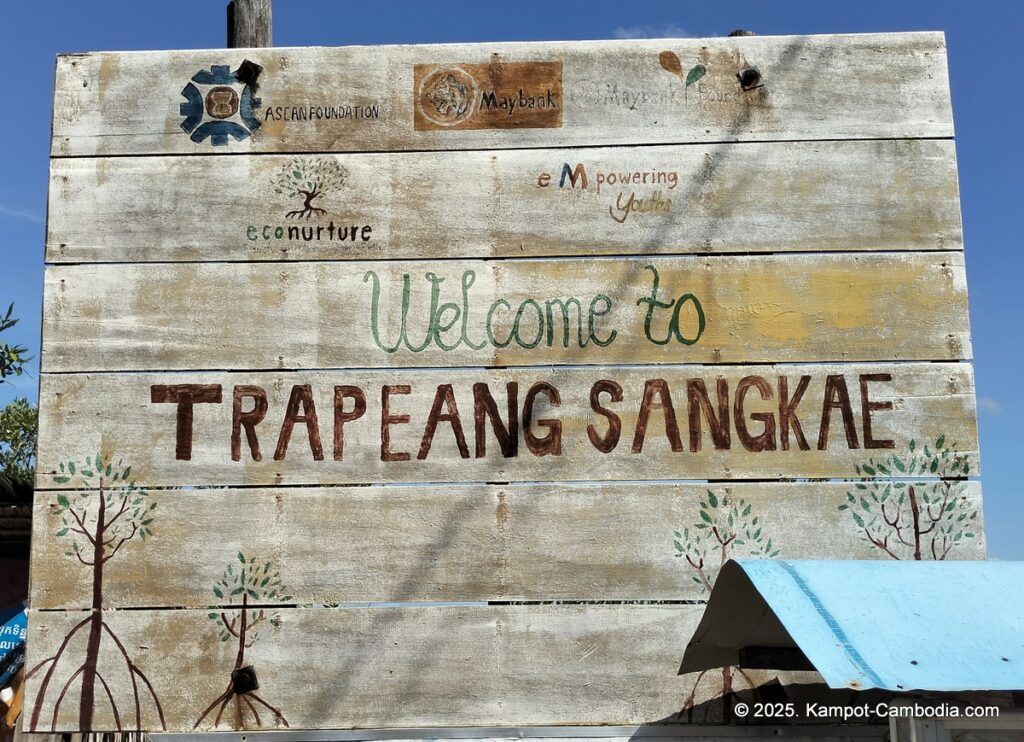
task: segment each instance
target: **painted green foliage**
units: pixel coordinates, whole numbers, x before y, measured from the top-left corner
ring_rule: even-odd
[[[235,661],[226,689],[206,707],[193,727],[197,728],[216,709],[213,725],[217,726],[229,704],[235,700],[235,727],[243,727],[243,716],[249,713],[258,727],[264,725],[259,711],[270,712],[276,723],[288,727],[288,723],[281,711],[264,700],[256,691],[260,685],[245,679],[255,676],[255,670],[247,666],[246,653],[258,640],[260,627],[280,625],[280,614],[266,605],[292,602],[293,598],[283,585],[279,569],[272,563],[238,551],[236,559],[227,565],[221,577],[213,586],[212,593],[220,606],[227,604],[227,608],[211,609],[207,617],[216,624],[221,642],[234,641],[237,645]]]
[[[303,204],[301,208],[288,212],[286,218],[309,218],[314,214],[324,214],[326,210],[313,206],[313,201],[325,192],[343,186],[348,176],[348,170],[334,159],[326,156],[326,158],[295,158],[284,165],[276,175],[273,181],[275,192],[293,198],[299,196],[303,197]]]
[[[688,87],[694,84],[704,77],[707,71],[705,66],[699,63],[695,65],[684,75],[682,64],[677,54],[671,51],[663,51],[659,56],[659,60],[663,69],[677,76],[680,80],[684,82],[684,86]]]
[[[874,478],[884,477],[905,480],[928,477],[932,481],[856,481],[839,510],[847,512],[865,541],[894,559],[944,559],[960,544],[979,537],[979,506],[965,495],[966,478],[971,474],[969,458],[941,435],[936,440],[919,447],[916,441],[910,441],[908,456],[892,454],[883,459],[873,459],[854,467],[858,476]]]
[[[143,541],[152,534],[156,507],[147,490],[137,485],[131,467],[98,453],[81,460],[62,462],[52,481],[77,488],[58,494],[55,513],[61,524],[55,535],[66,543],[64,554],[75,559],[91,571],[93,586],[91,611],[68,632],[56,653],[40,662],[26,674],[26,679],[43,672],[29,721],[30,731],[39,731],[43,709],[58,667],[74,653],[71,641],[80,631],[85,639],[85,651],[79,667],[60,691],[53,705],[50,730],[55,730],[61,705],[74,681],[79,683],[78,729],[92,732],[95,708],[101,703],[107,704],[112,712],[117,730],[122,730],[121,712],[128,706],[136,730],[143,730],[143,703],[146,690],[159,719],[161,728],[166,729],[163,711],[152,684],[105,619],[103,589],[105,565],[128,543],[138,537]],[[105,678],[126,669],[134,691],[131,699],[117,698]],[[101,647],[104,643],[114,646],[101,661]]]
[[[700,499],[696,518],[691,524],[673,532],[675,556],[684,559],[693,573],[690,578],[707,593],[711,592],[718,571],[731,557],[772,558],[779,556],[780,550],[766,531],[752,504],[727,492],[719,494],[707,489],[706,495]],[[716,681],[716,695],[722,698],[721,720],[731,720],[731,697],[735,691],[737,677],[752,691],[756,693],[756,683],[740,666],[721,667],[721,679]],[[697,692],[709,671],[705,670],[694,677],[691,689],[680,710],[680,717],[686,715],[688,722],[694,722],[695,703]],[[715,721],[711,716],[712,711],[709,706],[704,710],[705,722]]]
[[[294,597],[287,595],[282,583],[279,570],[269,561],[258,561],[255,557],[238,552],[237,563],[228,564],[220,579],[212,589],[213,595],[220,600],[233,604],[245,601],[257,604],[290,603]],[[262,609],[249,609],[246,624],[247,636],[245,646],[250,648],[258,639],[257,626],[266,621],[275,626],[279,625],[279,613]],[[207,616],[218,624],[221,642],[239,637],[236,626],[240,615],[228,622],[222,612],[210,612]]]
[[[766,533],[758,515],[753,512],[753,507],[742,498],[725,494],[717,495],[708,489],[706,497],[700,499],[699,518],[690,525],[673,532],[676,556],[684,558],[694,573],[690,578],[707,592],[711,590],[714,578],[709,569],[718,569],[732,556],[745,556],[755,558],[774,558],[781,552]]]
[[[105,562],[137,534],[143,541],[151,535],[157,503],[150,501],[149,492],[139,486],[131,476],[132,469],[120,460],[115,464],[98,453],[93,457],[60,463],[58,474],[53,477],[54,483],[67,484],[72,482],[85,489],[57,495],[57,512],[61,520],[61,527],[55,535],[71,539],[64,555],[82,557],[85,547],[94,548],[96,538],[101,536]],[[102,507],[91,507],[97,498],[103,498]],[[98,520],[102,512],[103,521],[101,530]]]

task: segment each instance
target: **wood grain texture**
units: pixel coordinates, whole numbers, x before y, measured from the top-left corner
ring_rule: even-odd
[[[268,625],[245,655],[259,679],[259,695],[279,711],[293,729],[499,725],[642,724],[674,717],[694,684],[694,677],[676,675],[688,639],[700,618],[702,606],[510,606],[337,609],[280,609],[277,625]],[[104,620],[151,682],[164,710],[167,731],[190,732],[206,706],[223,692],[236,658],[236,642],[222,642],[206,610],[104,612]],[[28,668],[54,654],[63,638],[81,619],[81,613],[32,611],[29,623]],[[122,707],[134,708],[121,654],[111,640],[104,641],[98,666],[107,672]],[[39,718],[41,730],[49,730],[54,700],[80,659],[81,633],[67,646],[68,661],[55,672]],[[250,710],[231,701],[218,728],[258,728]],[[74,729],[77,719],[77,686],[72,686],[54,724],[57,731]],[[142,728],[158,731],[162,726],[141,682]],[[105,696],[97,705],[95,729],[117,728]],[[26,709],[32,709],[41,688],[38,673],[27,682]],[[717,688],[710,682],[698,688],[698,703],[721,693],[721,676]],[[269,711],[259,706],[263,728],[282,728]],[[761,671],[748,673],[755,684],[767,682],[778,674]],[[199,730],[214,730],[213,713],[200,725]],[[790,680],[810,680],[815,674],[787,674]],[[136,728],[134,715],[122,720],[124,728]],[[746,682],[737,678],[737,689],[746,690]]]
[[[51,266],[46,272],[42,362],[45,372],[211,369],[496,366],[547,364],[953,360],[972,357],[962,253],[894,253],[890,254],[662,258],[423,263],[296,263],[113,265]],[[656,309],[650,303],[656,273],[659,281]],[[678,310],[678,333],[669,325]]]
[[[938,140],[869,141],[676,146],[369,155],[109,158],[55,159],[51,166],[47,261],[60,263],[177,261],[330,260],[662,253],[962,249],[954,142]],[[328,186],[310,203],[324,210],[299,219],[304,196],[279,191],[279,181],[297,166],[306,170],[328,160],[346,172],[340,184]],[[344,240],[327,227],[355,227]]]
[[[800,36],[544,43],[156,52],[70,55],[58,57],[52,148],[53,156],[230,152],[319,152],[504,148],[521,147],[812,139],[947,137],[953,136],[943,36],[935,33]],[[495,108],[489,113],[498,129],[414,130],[414,66],[439,65],[459,76],[458,65],[561,62],[563,99],[547,101],[548,86],[532,86],[522,94],[561,107],[561,128],[516,128],[531,125],[529,117]],[[182,129],[182,90],[193,76],[218,64],[237,70],[245,59],[262,66],[253,108],[260,125],[252,135],[213,150],[210,137],[196,143]],[[472,106],[490,91],[500,98],[519,98],[517,78],[491,91],[487,81],[463,81],[463,100]],[[765,85],[743,92],[736,75],[751,65],[759,70]],[[665,50],[676,55],[681,67],[673,73],[658,61]],[[701,65],[706,73],[687,87],[683,78]],[[472,107],[460,116],[477,115]]]
[[[539,486],[450,485],[443,487],[365,487],[158,491],[149,495],[157,504],[153,536],[130,546],[124,558],[110,564],[105,573],[103,604],[110,607],[204,606],[216,600],[211,590],[239,552],[273,562],[296,603],[542,600],[668,600],[708,598],[698,572],[674,546],[674,530],[695,532],[707,494],[752,507],[728,556],[738,558],[762,553],[769,541],[784,559],[889,559],[888,555],[868,542],[848,512],[838,510],[850,493],[863,494],[851,483],[629,484]],[[91,600],[91,572],[63,554],[69,539],[55,535],[63,528],[56,493],[49,493],[35,503],[33,608],[88,608]],[[975,528],[951,553],[950,559],[985,558],[980,515]],[[716,544],[689,550],[695,563],[703,555],[705,577],[713,582],[721,559]],[[974,481],[952,487],[969,512],[981,511],[980,485]],[[720,526],[731,533],[723,506]],[[93,517],[96,497],[85,510]],[[760,536],[748,540],[742,528]]]
[[[978,474],[973,372],[969,364],[889,364],[626,368],[463,369],[424,371],[215,372],[104,374],[43,374],[40,393],[39,486],[70,487],[46,482],[61,462],[100,451],[123,458],[145,486],[325,484],[399,482],[822,478],[854,476],[854,465],[892,453],[907,454],[912,439],[919,445],[942,436],[970,462],[970,475]],[[151,402],[153,387],[179,384],[221,385],[222,403],[194,404],[190,460],[176,460],[178,404]],[[262,459],[256,462],[240,425],[237,462],[231,456],[234,387],[252,385],[264,390],[267,400],[266,419],[253,426]],[[502,427],[509,426],[507,383],[517,383],[514,399],[518,431],[503,452],[489,415],[480,414],[483,456],[478,458],[473,384],[486,384]],[[758,374],[766,380],[765,397],[753,386],[746,388],[744,415],[749,436],[762,435],[766,423],[750,416],[757,413],[774,415],[774,450],[748,451],[738,432],[734,407],[740,380]],[[721,414],[716,399],[719,377],[727,388],[728,447],[716,449],[698,394],[688,400],[689,379],[702,380],[715,415]],[[805,374],[810,377],[795,411],[809,450],[802,450],[791,422],[787,436],[788,450],[781,450],[780,377],[784,379],[791,404]],[[865,449],[860,375],[891,375],[891,381],[867,381],[868,403],[892,404],[892,409],[871,411],[873,440],[893,440],[893,450]],[[342,399],[342,417],[354,415],[357,392],[364,396],[365,414],[342,424],[341,460],[335,459],[334,386],[356,387]],[[606,379],[621,386],[621,403],[608,391],[597,395],[598,405],[619,418],[620,438],[603,454],[591,438],[612,444],[610,417],[590,406],[596,384]],[[832,384],[827,442],[819,451],[828,376],[846,386],[853,449],[844,429],[838,382]],[[449,386],[466,445],[461,451],[452,423],[439,419],[448,410],[443,391]],[[295,421],[303,409],[299,401],[306,386],[319,418],[316,424]],[[287,406],[293,398],[295,407],[281,459],[276,460]],[[672,403],[679,440],[670,440],[663,405]],[[383,425],[382,388],[391,385],[388,395],[388,425]],[[318,432],[322,459],[316,461],[309,431]],[[560,403],[553,406],[550,393],[535,386],[545,382],[558,391]],[[645,394],[649,396],[647,422],[638,425]],[[252,410],[254,398],[240,399],[240,411]],[[436,404],[435,431],[426,434]],[[692,452],[691,430],[697,437],[699,452]],[[385,458],[382,441],[385,426],[389,440]],[[644,429],[636,454],[638,426]],[[690,409],[700,413],[691,425]]]
[[[230,0],[227,10],[228,26],[228,34],[227,47],[232,48],[265,47],[272,47],[272,19],[271,0]]]

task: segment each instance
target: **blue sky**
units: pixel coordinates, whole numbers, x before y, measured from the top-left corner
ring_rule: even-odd
[[[276,0],[274,12],[274,43],[281,46],[628,38],[655,36],[722,36],[740,26],[764,35],[941,30],[947,34],[974,340],[986,523],[991,557],[1024,560],[1024,540],[1017,529],[1024,523],[1024,502],[1013,462],[1024,453],[1024,443],[1014,432],[1017,418],[1024,418],[1024,397],[1016,388],[1024,337],[1016,309],[1022,273],[1020,210],[1024,183],[1021,135],[1024,106],[1024,64],[1018,48],[1024,25],[1024,1],[923,1],[733,0],[724,3],[590,1],[582,2],[519,0],[504,2],[344,2],[340,0]],[[54,0],[50,2],[8,2],[0,13],[0,49],[6,68],[0,134],[0,304],[14,302],[22,323],[3,339],[39,349],[45,207],[54,56],[57,52],[220,47],[225,40],[224,0],[182,0],[172,3],[120,0]],[[0,405],[17,395],[36,399],[39,365],[32,363],[31,376],[0,387]]]

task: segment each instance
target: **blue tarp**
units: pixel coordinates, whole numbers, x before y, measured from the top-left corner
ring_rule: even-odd
[[[24,663],[26,630],[27,625],[26,614],[23,608],[17,607],[4,611],[0,611],[0,687],[3,687]]]
[[[737,664],[742,656],[769,656],[799,650],[832,688],[953,691],[958,690],[1024,690],[1024,562],[844,561],[797,561],[743,560],[727,562],[716,581],[707,609],[685,653],[681,673]]]

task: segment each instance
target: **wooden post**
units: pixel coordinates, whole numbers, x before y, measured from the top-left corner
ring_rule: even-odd
[[[271,0],[231,0],[227,7],[227,26],[228,30],[227,47],[232,48],[268,47],[272,46]]]

